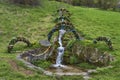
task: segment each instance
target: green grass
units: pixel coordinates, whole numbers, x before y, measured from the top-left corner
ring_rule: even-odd
[[[52,64],[50,61],[40,60],[36,61],[33,61],[32,64],[33,64],[44,69],[45,69],[51,66]]]
[[[106,69],[96,74],[92,74],[92,79],[90,80],[118,80],[120,79],[119,74],[120,76],[120,13],[116,12],[106,11],[99,10],[95,8],[91,8],[75,7],[64,4],[61,4],[53,1],[49,2],[47,0],[44,4],[48,6],[39,7],[41,6],[34,7],[30,7],[11,5],[13,4],[0,3],[0,80],[57,80],[57,78],[55,76],[51,77],[43,75],[41,72],[38,72],[34,71],[34,73],[32,76],[26,75],[22,75],[24,74],[13,70],[12,70],[9,61],[8,63],[9,59],[14,60],[19,63],[18,64],[18,65],[26,69],[25,66],[22,65],[25,65],[16,60],[16,55],[19,54],[14,52],[10,54],[8,53],[7,52],[7,47],[9,42],[13,37],[18,36],[23,36],[27,38],[33,43],[35,44],[34,46],[29,49],[31,49],[37,47],[39,47],[39,40],[46,39],[47,39],[47,34],[50,30],[55,24],[53,22],[54,18],[55,17],[51,15],[56,11],[56,9],[62,6],[66,7],[73,15],[72,15],[71,19],[77,30],[83,33],[84,33],[84,37],[87,39],[91,39],[95,38],[99,36],[107,36],[111,38],[113,42],[113,45],[115,50],[113,51],[109,51],[106,47],[105,49],[115,56],[116,60],[111,64],[114,66],[112,69]],[[60,80],[82,80],[81,76],[70,76],[72,77],[62,76],[64,77],[59,77]],[[30,48],[26,48],[24,44],[16,44],[14,51],[22,51],[27,50]],[[100,45],[101,47],[103,46],[101,45]],[[103,44],[105,43],[100,43]]]
[[[91,64],[85,63],[81,63],[76,65],[84,69],[96,69],[96,66],[95,66]]]

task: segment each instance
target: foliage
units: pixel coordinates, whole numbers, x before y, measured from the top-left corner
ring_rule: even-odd
[[[120,3],[119,5],[120,0],[71,0],[67,2],[65,1],[67,0],[55,0],[58,1],[62,1],[73,5],[80,6],[94,7],[97,7],[105,10],[109,10],[120,11],[120,7],[119,9]]]
[[[31,63],[39,67],[46,68],[50,67],[52,63],[48,61],[42,60],[37,60],[39,61],[34,61]]]
[[[70,59],[70,64],[74,64],[78,62],[78,60],[76,56],[71,56]]]
[[[38,0],[10,0],[10,2],[17,4],[30,5],[35,6],[40,4],[40,1]]]
[[[80,68],[87,69],[95,69],[97,67],[91,64],[85,63],[81,63],[76,65],[80,67]]]

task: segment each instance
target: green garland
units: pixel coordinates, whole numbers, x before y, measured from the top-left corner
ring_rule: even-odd
[[[113,50],[112,41],[111,42],[110,38],[104,37],[100,37],[102,36],[98,37],[94,40],[94,42],[96,45],[98,41],[105,41],[105,42],[108,46],[110,50]]]
[[[22,42],[26,43],[29,48],[31,45],[30,41],[23,37],[17,37],[13,38],[9,43],[8,48],[8,52],[9,54],[12,50],[14,46],[17,42]]]

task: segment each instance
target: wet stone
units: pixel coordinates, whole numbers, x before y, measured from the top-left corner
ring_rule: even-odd
[[[51,43],[47,40],[43,40],[39,42],[41,43],[40,44],[43,46],[51,46]]]

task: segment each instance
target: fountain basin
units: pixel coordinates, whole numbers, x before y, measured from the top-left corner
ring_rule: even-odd
[[[83,76],[83,79],[85,77],[86,78],[90,77],[89,74],[91,73],[98,72],[94,69],[84,69],[69,65],[65,66],[65,65],[62,67],[57,67],[51,66],[48,68],[44,69],[40,67],[36,66],[29,62],[24,60],[24,58],[23,60],[20,54],[17,56],[17,59],[21,61],[28,67],[34,70],[38,70],[36,71],[40,70],[41,71],[46,75],[51,76],[55,75],[62,76],[66,76],[79,75]]]
[[[53,76],[53,75],[57,75],[61,76],[65,75],[69,76],[74,75],[80,75],[84,77],[82,78],[88,79],[90,77],[90,73],[96,72],[96,68],[89,68],[91,69],[81,67],[79,66],[75,66],[78,64],[74,63],[70,64],[70,60],[71,58],[73,62],[76,61],[76,58],[78,58],[77,60],[79,64],[81,65],[81,62],[85,62],[90,63],[93,65],[107,66],[109,63],[110,62],[112,61],[113,57],[110,55],[100,51],[96,48],[83,46],[78,43],[76,43],[71,47],[73,48],[68,49],[65,45],[65,52],[63,56],[63,61],[60,65],[56,64],[56,60],[58,49],[57,51],[58,46],[57,45],[47,46],[49,47],[45,46],[44,46],[40,48],[25,52],[18,56],[18,59],[22,61],[29,67],[33,69],[34,69],[41,71],[46,75]],[[50,61],[52,63],[51,66],[50,65],[45,68],[44,68],[40,66],[38,66],[34,64],[31,63],[34,61],[41,61],[43,63],[42,59],[43,60],[46,61]],[[56,65],[52,65],[53,63]],[[74,57],[75,55],[75,58]],[[64,64],[66,65],[63,65]]]

